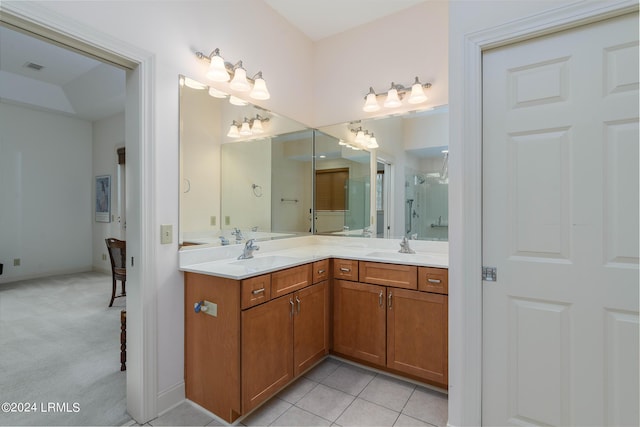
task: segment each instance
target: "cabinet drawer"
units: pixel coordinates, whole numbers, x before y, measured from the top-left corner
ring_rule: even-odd
[[[417,267],[413,266],[372,262],[361,261],[359,271],[360,281],[363,282],[400,288],[417,290]]]
[[[312,265],[312,277],[313,283],[317,283],[329,278],[329,260],[316,261]]]
[[[341,279],[353,281],[358,281],[358,260],[334,259],[333,262],[333,278],[337,279]]]
[[[418,289],[422,291],[443,294],[448,294],[448,269],[427,267],[420,267],[418,271]]]
[[[300,266],[287,269],[272,273],[271,278],[271,297],[274,298],[287,294],[310,285],[312,280],[312,275],[311,264],[306,264]]]
[[[241,281],[241,308],[244,309],[263,303],[269,300],[271,296],[271,274],[267,274],[247,279]]]

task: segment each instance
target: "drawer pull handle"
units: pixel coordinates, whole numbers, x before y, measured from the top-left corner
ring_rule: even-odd
[[[294,313],[294,303],[292,299],[290,297],[290,306],[291,308],[290,313],[290,317],[293,317]]]
[[[441,280],[437,279],[431,279],[431,278],[427,280],[430,283],[437,284],[441,283]]]
[[[297,309],[297,313],[300,314],[301,305],[301,301],[297,295],[296,297]]]
[[[252,290],[252,294],[255,295],[262,293],[264,293],[265,289],[264,286],[263,288]]]
[[[324,274],[326,270],[324,269],[320,269],[319,271],[318,269],[318,274]]]
[[[380,291],[379,296],[379,306],[382,307],[383,307],[383,291]]]
[[[392,307],[392,292],[389,292],[388,299],[388,307],[391,311]]]
[[[340,267],[340,271],[345,272],[350,272],[351,270],[350,268],[344,267]]]

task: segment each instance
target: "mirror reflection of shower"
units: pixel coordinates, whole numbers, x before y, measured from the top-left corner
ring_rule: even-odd
[[[448,240],[448,151],[446,147],[442,147],[428,157],[420,161],[417,168],[405,167],[405,236],[410,239],[431,240]]]

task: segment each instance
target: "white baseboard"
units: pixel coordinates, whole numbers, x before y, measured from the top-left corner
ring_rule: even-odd
[[[185,401],[185,397],[186,393],[184,380],[166,390],[159,393],[158,392],[156,409],[157,407],[158,416],[160,416],[174,408],[180,404]]]

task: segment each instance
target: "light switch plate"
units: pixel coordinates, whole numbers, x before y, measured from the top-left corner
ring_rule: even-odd
[[[165,224],[161,225],[161,244],[168,244],[172,243],[172,237],[173,233],[171,224]]]
[[[204,300],[203,305],[202,312],[211,316],[216,317],[217,317],[217,304],[209,301]]]

